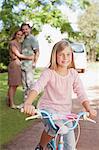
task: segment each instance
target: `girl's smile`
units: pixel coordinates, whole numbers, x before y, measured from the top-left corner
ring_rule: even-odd
[[[67,47],[65,49],[57,53],[57,64],[62,67],[66,67],[71,63],[72,59],[72,53],[69,48],[69,51]]]

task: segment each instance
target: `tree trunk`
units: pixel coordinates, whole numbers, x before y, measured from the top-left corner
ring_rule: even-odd
[[[95,62],[96,60],[96,53],[94,49],[93,50],[92,48],[88,54],[88,61],[91,62]]]

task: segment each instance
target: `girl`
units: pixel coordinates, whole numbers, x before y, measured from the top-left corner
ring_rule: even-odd
[[[33,115],[35,114],[35,109],[33,105],[32,104],[33,101],[40,92],[44,89],[44,93],[39,103],[38,108],[46,110],[52,114],[54,113],[63,115],[64,116],[68,113],[70,113],[72,108],[72,88],[77,95],[79,100],[82,104],[86,111],[90,113],[90,118],[92,118],[96,116],[96,111],[92,109],[91,110],[87,96],[85,92],[81,81],[77,72],[74,68],[73,55],[72,50],[69,43],[67,41],[63,40],[56,43],[53,48],[52,51],[49,68],[45,70],[42,74],[40,78],[35,84],[28,98],[24,104],[24,112],[28,114]],[[56,131],[51,129],[51,128],[48,124],[45,128],[44,132],[42,134],[41,139],[39,144],[36,148],[35,150],[44,150],[48,142],[55,136],[56,132]],[[65,135],[64,134],[64,138],[65,150],[74,150],[75,148],[75,140],[74,131],[72,131]],[[57,125],[60,121],[58,122],[57,120]]]

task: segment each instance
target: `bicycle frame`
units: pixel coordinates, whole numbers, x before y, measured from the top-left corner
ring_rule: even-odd
[[[89,113],[87,112],[81,112],[77,114],[71,114],[73,113],[69,114],[66,115],[66,119],[67,121],[63,124],[66,125],[71,122],[74,122],[72,127],[68,127],[67,129],[68,130],[64,132],[66,133],[61,133],[60,130],[65,126],[60,127],[55,137],[55,138],[52,139],[51,142],[48,143],[48,149],[53,150],[63,150],[64,144],[63,135],[71,131],[72,130],[74,130],[78,125],[79,127],[79,121],[81,118],[82,116],[83,118],[83,120],[87,120],[92,122],[95,123],[96,123],[95,121],[89,118],[88,119]],[[53,129],[57,129],[57,127],[54,122],[53,120],[53,116],[50,115],[47,111],[43,110],[37,110],[37,115],[31,116],[26,118],[26,120],[38,118],[45,119],[47,119],[48,123],[49,122]],[[56,145],[56,139],[59,134],[58,147]]]

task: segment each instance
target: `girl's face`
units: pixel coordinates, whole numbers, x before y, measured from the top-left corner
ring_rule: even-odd
[[[56,55],[57,59],[57,62],[58,66],[63,67],[68,67],[68,64],[69,66],[72,60],[72,50],[71,52],[70,48],[66,47],[65,49],[59,52],[57,52],[57,57]]]

